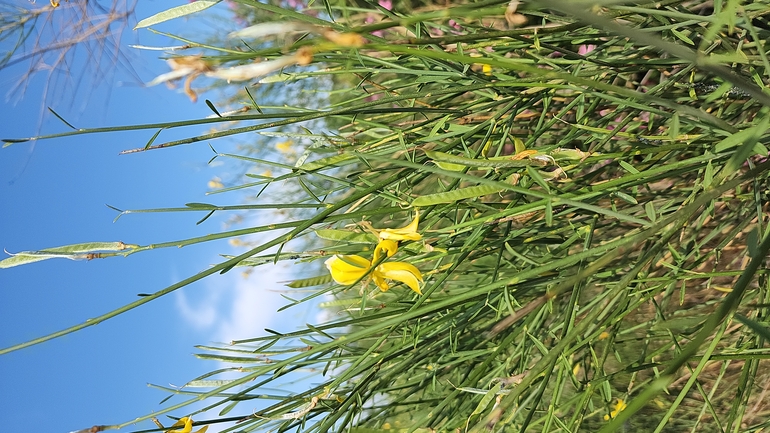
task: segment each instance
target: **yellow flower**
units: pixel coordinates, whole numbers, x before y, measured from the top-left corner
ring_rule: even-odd
[[[398,243],[393,240],[386,239],[379,242],[375,248],[374,255],[374,262],[378,262],[381,255],[381,251],[384,251],[389,258],[396,253],[398,248]]]
[[[359,47],[363,46],[366,42],[365,38],[360,35],[356,33],[341,33],[328,29],[326,29],[320,32],[321,35],[330,41],[340,46],[345,47]]]
[[[412,290],[421,295],[420,284],[423,280],[421,273],[415,266],[404,262],[385,262],[372,269],[372,262],[357,255],[336,255],[325,262],[335,282],[344,285],[351,285],[368,275],[382,291],[386,291],[391,287],[387,280],[394,280],[405,284]],[[395,252],[395,241],[386,240],[377,245],[375,249],[375,261],[379,260],[383,250],[388,256]]]
[[[607,420],[613,419],[623,410],[625,409],[627,405],[626,404],[623,399],[618,399],[618,401],[611,412],[608,414],[604,416],[604,420],[609,421]]]
[[[224,186],[220,179],[218,177],[214,177],[213,179],[208,182],[208,187],[211,189],[216,189],[223,188]]]
[[[291,140],[287,140],[276,144],[276,149],[282,153],[287,153],[291,151],[291,148],[293,143]]]
[[[371,266],[371,261],[357,255],[336,255],[325,261],[327,268],[336,282],[343,285],[350,285],[363,278],[368,273]]]
[[[378,237],[382,240],[395,240],[393,241],[410,240],[415,241],[421,239],[421,235],[417,232],[419,221],[419,214],[417,213],[413,221],[404,227],[396,229],[385,229],[378,231]]]
[[[372,274],[373,281],[379,287],[381,291],[387,291],[390,287],[386,280],[393,280],[401,282],[407,285],[412,290],[418,294],[422,295],[419,285],[423,280],[421,273],[416,267],[408,263],[402,262],[385,262],[378,266]]]
[[[171,426],[172,429],[175,427],[182,427],[182,429],[177,430],[169,430],[165,433],[191,433],[192,427],[193,421],[191,417],[181,417],[175,424]],[[204,433],[208,430],[208,425],[202,427],[198,430],[192,433]]]

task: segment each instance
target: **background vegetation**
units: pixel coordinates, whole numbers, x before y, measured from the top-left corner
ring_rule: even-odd
[[[216,149],[216,138],[263,131],[292,143],[296,153],[269,160],[264,153],[213,156],[238,158],[269,174],[250,174],[247,181],[224,190],[247,189],[282,200],[285,221],[187,240],[185,244],[272,230],[276,238],[165,289],[87,323],[3,351],[8,352],[95,324],[198,280],[240,266],[259,266],[286,259],[308,268],[334,254],[356,254],[370,258],[377,239],[368,228],[403,227],[419,213],[420,241],[404,242],[392,260],[415,264],[425,279],[421,296],[400,284],[383,293],[372,284],[339,285],[322,269],[316,277],[294,281],[286,308],[322,297],[329,319],[298,331],[276,330],[222,347],[201,347],[202,357],[231,362],[235,367],[190,380],[185,389],[168,391],[190,397],[163,410],[185,416],[185,405],[205,399],[222,417],[195,424],[223,424],[223,431],[743,431],[768,429],[768,254],[768,75],[768,2],[666,1],[644,4],[560,2],[371,2],[263,3],[239,0],[233,10],[248,23],[283,23],[279,31],[242,32],[216,44],[184,40],[198,55],[169,55],[171,68],[195,96],[194,79],[221,85],[245,69],[228,69],[285,61],[270,75],[248,72],[246,91],[224,109],[206,100],[217,116],[209,119],[132,127],[158,131],[138,152],[204,142]],[[22,254],[0,262],[8,267],[59,255],[126,255],[179,243],[142,246],[104,243]],[[191,125],[215,125],[211,133],[163,143],[161,131]],[[198,1],[139,23],[139,28],[198,11],[215,2]],[[191,204],[173,211],[218,212],[259,208],[258,203],[233,205]],[[291,104],[261,104],[268,87],[253,88],[255,82],[297,97]],[[266,395],[261,389],[300,382],[305,390],[289,397]],[[231,416],[235,407],[248,414],[259,399],[268,402],[250,415]],[[235,370],[241,377],[221,379],[216,375]],[[98,131],[79,130],[38,139]]]

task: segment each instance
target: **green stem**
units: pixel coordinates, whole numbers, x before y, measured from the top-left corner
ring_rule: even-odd
[[[384,187],[400,179],[400,174],[396,173],[389,178],[379,183],[375,184],[348,197],[340,200],[337,204],[321,212],[317,215],[307,220],[294,223],[296,227],[287,234],[276,238],[264,244],[254,248],[238,256],[214,266],[165,288],[157,292],[102,315],[96,317],[74,326],[22,343],[5,348],[0,350],[0,355],[2,355],[60,337],[100,323],[124,313],[201,279],[218,272],[226,272],[243,260],[277,245],[282,244],[297,236],[305,230],[315,224],[326,221],[331,214]]]

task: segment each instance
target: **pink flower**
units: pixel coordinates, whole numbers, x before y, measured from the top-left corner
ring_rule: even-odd
[[[591,52],[596,49],[597,45],[588,44],[584,44],[579,46],[578,50],[578,54],[583,55],[585,55]]]

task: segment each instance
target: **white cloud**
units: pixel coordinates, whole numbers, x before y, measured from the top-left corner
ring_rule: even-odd
[[[185,321],[196,329],[203,330],[211,327],[217,319],[217,311],[214,303],[209,300],[204,300],[204,302],[197,302],[195,306],[191,305],[186,294],[182,289],[175,292],[175,304],[180,314]]]
[[[231,303],[220,310],[222,314],[218,321],[214,336],[215,340],[224,342],[261,336],[265,334],[264,328],[270,327],[271,323],[277,314],[277,310],[285,301],[276,290],[285,288],[278,283],[283,273],[281,266],[271,265],[261,265],[247,279],[233,273],[228,290],[232,292]]]
[[[264,328],[272,328],[271,323],[276,323],[277,310],[287,302],[280,294],[287,289],[280,281],[290,280],[297,269],[293,266],[284,264],[257,266],[247,278],[236,268],[224,275],[214,274],[203,280],[202,285],[175,291],[175,306],[185,325],[200,332],[200,343],[222,343],[227,344],[234,340],[246,339],[265,335]],[[290,313],[281,315],[281,329],[288,325],[296,329],[296,318]]]
[[[175,302],[177,310],[186,324],[201,332],[203,341],[212,342],[228,343],[233,340],[250,338],[263,335],[265,329],[277,315],[276,311],[285,300],[280,296],[278,290],[286,289],[278,281],[285,278],[287,271],[283,266],[264,265],[257,268],[247,279],[236,269],[224,275],[213,275],[202,281],[203,288],[198,287],[194,290],[180,290],[175,292]]]

